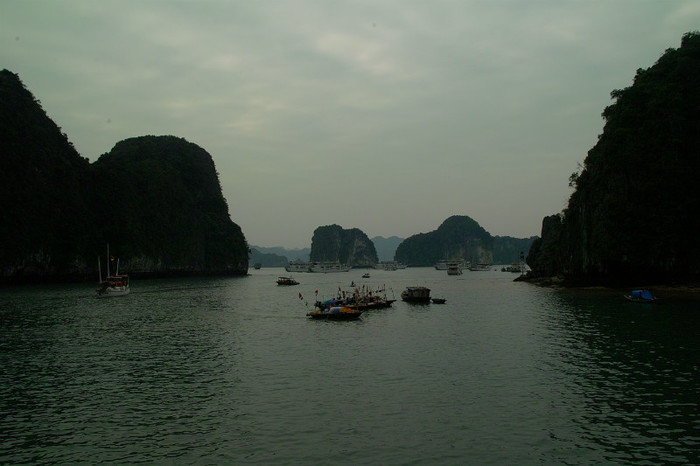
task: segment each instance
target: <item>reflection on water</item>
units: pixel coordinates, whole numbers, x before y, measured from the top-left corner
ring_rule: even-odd
[[[582,439],[604,448],[604,459],[617,462],[684,462],[693,459],[700,442],[697,432],[698,407],[698,308],[692,301],[651,305],[630,303],[609,296],[608,292],[570,291],[555,294],[546,322],[553,337],[549,347],[567,382],[566,390],[580,398],[579,415],[575,420]]]
[[[261,269],[244,278],[224,279],[160,280],[135,282],[130,296],[97,300],[90,286],[74,285],[0,290],[0,429],[3,433],[0,462],[195,462],[443,464],[519,463],[698,463],[700,412],[697,399],[700,307],[697,300],[673,299],[657,306],[627,303],[619,293],[597,290],[556,291],[512,282],[512,275],[499,272],[471,272],[454,278],[429,268],[391,272],[373,271],[371,280],[361,279],[362,271],[326,275],[298,274],[299,287],[278,287],[274,282],[283,269]],[[424,285],[448,301],[443,305],[412,306],[398,300],[391,308],[369,312],[356,322],[318,322],[305,319],[306,303],[331,296],[351,283],[385,287],[397,297],[406,285]]]

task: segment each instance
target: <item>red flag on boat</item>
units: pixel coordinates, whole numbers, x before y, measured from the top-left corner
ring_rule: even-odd
[[[300,300],[303,299],[302,296],[301,292],[300,294],[299,292],[299,298]]]

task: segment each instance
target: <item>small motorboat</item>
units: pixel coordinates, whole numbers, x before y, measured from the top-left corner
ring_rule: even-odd
[[[362,278],[370,278],[370,274],[368,273],[366,273],[362,275]]]
[[[432,302],[435,304],[444,304],[446,301],[446,299],[444,298],[432,298]]]
[[[296,285],[300,283],[291,277],[279,277],[277,281],[278,286],[279,285],[287,286]]]
[[[630,295],[625,295],[625,298],[629,301],[639,303],[651,303],[657,301],[657,299],[649,290],[645,289],[638,290],[633,290]]]

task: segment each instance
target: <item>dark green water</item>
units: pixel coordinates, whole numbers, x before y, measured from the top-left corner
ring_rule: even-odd
[[[0,289],[0,463],[136,462],[193,464],[659,464],[700,462],[700,300],[675,296],[656,306],[627,303],[617,291],[557,291],[514,282],[511,274],[499,272],[467,272],[458,278],[426,267],[392,272],[376,271],[364,281],[361,270],[338,274],[295,274],[301,285],[281,288],[274,283],[284,269],[261,269],[243,278],[135,281],[130,296],[98,300],[91,285]],[[398,301],[390,309],[372,311],[353,323],[308,321],[298,293],[311,302],[317,289],[326,298],[351,282],[387,285],[398,296],[406,285],[426,285],[448,302],[443,305],[411,305]]]

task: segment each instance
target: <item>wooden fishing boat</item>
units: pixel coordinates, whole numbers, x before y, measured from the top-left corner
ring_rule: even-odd
[[[124,274],[119,274],[119,259],[116,260],[116,270],[114,274],[111,273],[110,263],[115,261],[114,257],[109,254],[109,245],[107,245],[107,253],[106,276],[104,280],[102,280],[100,259],[98,259],[99,288],[96,290],[98,297],[110,297],[123,296],[129,294],[130,290],[130,285],[129,276]]]
[[[415,302],[430,303],[430,289],[422,286],[412,286],[405,289],[401,294],[402,300],[409,302]]]
[[[324,320],[351,320],[358,319],[361,315],[363,311],[347,307],[336,306],[325,309],[316,309],[306,314],[309,317],[313,319]]]

